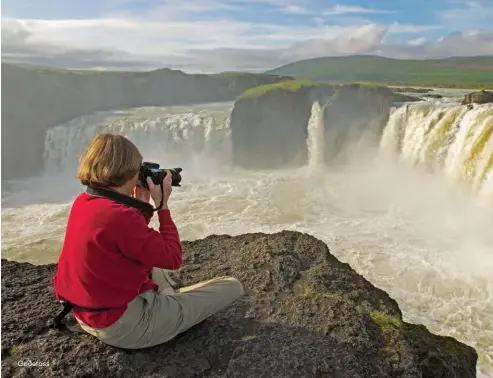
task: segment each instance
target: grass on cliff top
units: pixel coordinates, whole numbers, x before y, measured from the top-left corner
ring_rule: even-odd
[[[284,81],[272,84],[261,85],[250,89],[246,91],[237,98],[239,99],[243,99],[260,97],[264,95],[269,92],[276,91],[283,91],[296,92],[305,87],[310,87],[321,86],[327,83],[312,81],[293,80]]]

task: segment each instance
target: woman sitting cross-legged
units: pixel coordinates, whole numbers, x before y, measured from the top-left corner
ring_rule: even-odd
[[[166,270],[176,270],[182,266],[182,249],[179,235],[168,208],[168,200],[172,191],[171,176],[169,170],[162,185],[154,185],[151,179],[147,179],[149,191],[137,185],[142,159],[140,152],[132,142],[123,136],[103,133],[95,138],[81,157],[77,178],[88,188],[75,199],[69,215],[63,247],[59,258],[54,284],[57,299],[72,304],[73,314],[83,330],[110,345],[127,349],[145,348],[164,343],[239,299],[243,294],[243,287],[237,279],[230,277],[219,277],[175,292],[168,282]],[[149,203],[151,196],[156,208],[163,204],[156,212],[159,220],[159,231],[148,226],[154,213]],[[139,205],[145,204],[151,211],[142,211],[139,206],[128,206],[133,201]]]

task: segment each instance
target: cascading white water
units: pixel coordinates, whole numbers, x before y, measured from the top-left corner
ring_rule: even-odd
[[[452,105],[443,105],[439,106],[428,103],[419,103],[404,106],[394,110],[382,138],[381,145],[383,150],[394,152],[403,160],[419,166],[423,166],[433,171],[440,171],[449,179],[455,182],[465,183],[478,193],[489,195],[493,194],[492,180],[493,174],[493,104],[476,105],[471,111],[466,106]]]
[[[77,165],[80,154],[96,134],[106,132],[121,134],[133,141],[145,155],[144,159],[148,161],[154,161],[169,165],[186,164],[198,159],[229,161],[230,155],[229,132],[229,117],[231,105],[223,105],[211,104],[202,106],[195,112],[190,112],[190,108],[177,107],[173,108],[143,108],[112,112],[103,112],[93,115],[79,117],[61,125],[49,129],[45,141],[44,157],[46,169],[50,172],[68,170],[74,170]]]
[[[451,193],[436,175],[424,175],[418,167],[424,166],[455,179],[469,171],[471,185],[486,193],[493,192],[491,116],[488,104],[469,111],[465,107],[428,102],[403,106],[394,110],[381,140],[381,152],[392,151],[414,168],[382,155],[373,160],[359,157],[343,166],[332,167],[324,162],[325,150],[323,108],[314,103],[308,127],[309,168],[259,172],[224,168],[230,161],[229,116],[233,104],[199,105],[185,107],[143,108],[84,116],[49,130],[46,140],[45,159],[48,170],[43,178],[6,183],[2,187],[2,257],[37,263],[55,262],[63,240],[65,225],[72,200],[82,189],[73,175],[81,151],[98,132],[108,131],[124,134],[135,142],[147,160],[184,167],[182,186],[173,191],[170,207],[183,240],[192,240],[214,234],[238,234],[248,232],[274,232],[287,229],[310,233],[326,242],[335,256],[351,266],[398,301],[407,321],[425,324],[432,332],[452,336],[475,347],[480,355],[478,377],[493,377],[493,280],[491,274],[493,267],[493,209],[466,196]],[[357,156],[359,148],[351,149]]]
[[[307,125],[308,133],[307,147],[308,149],[308,165],[310,169],[319,169],[324,165],[325,139],[323,109],[318,102],[314,102],[311,112],[311,115]]]

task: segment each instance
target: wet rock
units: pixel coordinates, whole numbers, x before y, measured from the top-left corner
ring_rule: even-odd
[[[56,268],[54,264],[38,266],[2,260],[2,377],[173,377],[283,377],[428,377],[476,377],[477,354],[474,349],[451,338],[431,334],[425,327],[404,322],[398,305],[387,293],[375,287],[352,269],[332,256],[324,243],[306,234],[285,231],[274,234],[247,234],[234,237],[222,235],[184,243],[185,268],[173,275],[186,285],[220,275],[225,267],[243,283],[246,293],[241,300],[166,344],[140,351],[127,351],[107,346],[90,335],[50,329],[46,324],[60,309],[54,298],[50,282]],[[70,316],[67,323],[74,323]]]
[[[462,105],[477,104],[493,103],[493,91],[489,91],[484,90],[477,92],[473,92],[466,95],[465,96],[462,102]]]

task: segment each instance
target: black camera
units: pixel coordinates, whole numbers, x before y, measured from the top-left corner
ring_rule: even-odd
[[[167,174],[165,169],[159,169],[159,164],[150,162],[144,162],[141,166],[137,185],[144,188],[148,189],[147,177],[151,177],[152,180],[155,185],[160,185]],[[180,183],[182,178],[180,174],[183,168],[174,168],[169,170],[172,176],[172,186],[181,187]]]

